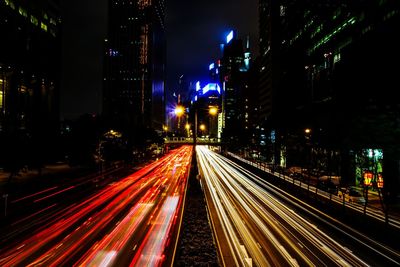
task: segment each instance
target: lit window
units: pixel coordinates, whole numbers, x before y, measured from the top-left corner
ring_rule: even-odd
[[[27,17],[28,16],[27,12],[24,8],[20,7],[19,7],[18,11],[20,15],[25,16],[23,17]]]
[[[9,5],[11,9],[15,10],[15,3],[14,5],[13,1],[9,0],[4,0],[5,3],[8,7]]]
[[[37,18],[32,15],[31,14],[30,19],[31,23],[35,25],[36,26],[38,26],[38,22],[39,23]]]
[[[280,7],[280,16],[282,17],[286,15],[286,7],[282,5]]]
[[[334,63],[336,63],[340,61],[341,59],[341,54],[339,53],[337,54],[335,54],[334,57]]]
[[[41,29],[42,29],[47,32],[47,25],[42,22],[41,23]]]

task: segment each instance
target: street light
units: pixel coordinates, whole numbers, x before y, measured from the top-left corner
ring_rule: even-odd
[[[312,177],[310,177],[312,170],[312,153],[311,136],[311,129],[309,128],[307,128],[304,130],[305,134],[305,138],[306,142],[305,144],[309,151],[308,152],[308,188],[309,190],[310,178]]]
[[[218,111],[218,106],[209,106],[209,133],[211,137],[217,137],[218,135],[218,128],[216,127],[217,123]],[[215,135],[215,136],[212,135],[216,134]]]
[[[217,115],[218,113],[218,108],[214,106],[211,106],[209,109],[209,114],[213,116]]]
[[[178,116],[178,117],[183,115],[185,111],[185,108],[182,106],[178,105],[178,107],[177,105],[174,111],[175,115]]]
[[[193,140],[195,145],[196,143],[197,133],[197,129],[201,130],[203,134],[206,129],[206,125],[204,124],[198,125],[198,117],[197,119],[198,113],[198,108],[194,107],[195,114],[194,129],[194,133]],[[181,105],[177,105],[174,110],[175,115],[180,119],[181,116],[185,114],[185,107]],[[208,111],[209,114],[213,117],[217,116],[219,110],[217,106],[209,106]],[[187,123],[184,128],[187,130],[188,136],[189,134],[191,125]]]
[[[190,124],[187,123],[185,126],[185,129],[186,127],[188,137],[190,137]]]
[[[180,134],[181,132],[181,118],[185,113],[186,110],[184,106],[178,104],[175,108],[174,112],[176,116],[178,121],[177,122],[177,129]]]

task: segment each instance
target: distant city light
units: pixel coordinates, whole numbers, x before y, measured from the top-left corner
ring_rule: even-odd
[[[213,106],[209,108],[209,114],[212,115],[213,115],[213,116],[218,114],[218,108]]]
[[[196,92],[201,90],[201,88],[200,81],[197,81],[196,86]]]
[[[210,83],[208,84],[204,87],[203,86],[202,93],[203,95],[210,91],[218,91],[219,95],[221,92],[220,86],[216,83]]]
[[[227,45],[229,42],[230,44],[230,42],[233,38],[234,37],[234,33],[233,30],[227,35],[226,40]]]
[[[209,66],[209,70],[211,70],[215,68],[215,64],[213,63],[212,62]]]
[[[184,114],[185,110],[186,109],[182,106],[177,106],[174,111],[176,116],[180,116]]]

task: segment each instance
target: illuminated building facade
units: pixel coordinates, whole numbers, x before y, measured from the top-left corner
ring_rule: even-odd
[[[0,0],[0,30],[2,37],[0,43],[0,134],[6,136],[22,136],[31,138],[40,143],[37,139],[47,140],[58,132],[58,96],[61,49],[59,32],[61,23],[58,1],[45,0],[37,1]]]
[[[261,111],[265,120],[265,127],[273,131],[279,143],[277,153],[280,158],[279,150],[285,145],[288,165],[297,165],[306,164],[298,159],[307,159],[309,167],[316,168],[330,161],[330,165],[336,167],[325,170],[329,172],[341,172],[344,183],[351,183],[354,178],[353,169],[350,165],[351,153],[360,149],[383,148],[383,158],[389,168],[399,164],[399,151],[393,148],[392,140],[397,140],[400,126],[392,123],[399,116],[400,102],[395,95],[399,82],[394,65],[400,58],[397,52],[400,43],[397,37],[400,32],[400,5],[398,1],[390,0],[375,1],[361,0],[345,3],[338,1],[319,2],[307,1],[279,1],[261,0],[260,5],[260,53],[262,58],[260,66],[260,87]],[[291,138],[304,139],[304,128],[311,128],[312,134],[303,142],[308,148],[308,156],[298,154],[288,145]],[[392,185],[399,185],[399,171],[385,175],[392,176]],[[337,155],[336,159],[339,163],[333,164],[332,155]]]
[[[197,112],[197,120],[198,134],[199,136],[206,135],[212,138],[221,138],[221,130],[219,130],[219,116],[222,116],[222,97],[221,99],[222,89],[218,82],[212,82],[205,85],[198,81],[195,86],[195,92],[192,99],[191,104],[191,118],[189,121],[195,122],[196,120],[194,117]],[[205,130],[200,130],[198,126],[203,125],[205,126]],[[215,112],[210,112],[211,109]]]
[[[105,42],[105,65],[103,99],[103,113],[108,122],[109,126],[131,134],[142,128],[152,128],[161,130],[164,120],[165,49],[165,41],[164,14],[165,6],[163,0],[140,0],[134,1],[114,0],[109,2],[109,17],[108,36]]]
[[[277,113],[272,111],[278,107],[278,101],[276,101],[278,81],[280,73],[279,72],[279,66],[278,54],[280,41],[279,18],[279,1],[261,0],[259,2],[259,45],[260,53],[258,71],[258,116],[257,120],[258,136],[258,143],[263,154],[263,156],[267,156],[265,153],[273,147],[267,148],[269,133],[273,131],[272,127],[273,115]],[[269,160],[273,160],[273,157],[269,156]]]
[[[250,46],[248,39],[244,48],[243,41],[237,37],[236,31],[231,31],[226,38],[226,42],[223,46],[223,56],[217,63],[218,76],[223,90],[222,90],[223,130],[222,138],[233,147],[239,147],[239,143],[244,144],[247,140],[247,133],[249,129],[249,117],[251,113],[249,101],[250,85],[249,74],[251,59]],[[215,72],[211,72],[211,77],[216,76]]]

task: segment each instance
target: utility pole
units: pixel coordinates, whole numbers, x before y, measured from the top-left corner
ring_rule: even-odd
[[[195,109],[195,115],[194,130],[194,136],[193,140],[194,142],[194,146],[196,146],[197,142],[197,116],[198,112],[197,111],[197,106]]]

